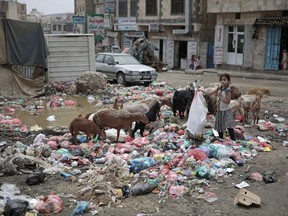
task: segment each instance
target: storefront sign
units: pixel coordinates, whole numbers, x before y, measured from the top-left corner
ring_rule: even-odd
[[[73,24],[84,24],[85,23],[85,19],[84,16],[73,16],[72,19]]]
[[[222,25],[216,25],[215,30],[215,37],[214,44],[215,42],[214,51],[214,63],[217,64],[222,64],[223,62],[223,44],[224,26]]]
[[[114,16],[113,14],[105,13],[104,16],[104,28],[107,29],[112,29],[112,25],[114,17]]]
[[[104,15],[102,14],[88,14],[87,17],[87,33],[90,34],[94,34],[95,36],[95,40],[98,41],[102,41],[104,38]]]
[[[105,13],[115,13],[116,5],[116,4],[115,0],[105,0]]]
[[[118,30],[127,31],[136,31],[137,29],[136,21],[136,17],[124,17],[126,18],[119,17],[118,20]]]
[[[160,30],[160,25],[158,24],[149,24],[149,32],[159,32]]]

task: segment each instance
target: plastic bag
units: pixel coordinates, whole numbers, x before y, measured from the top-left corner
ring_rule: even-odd
[[[60,213],[63,209],[63,203],[60,197],[52,193],[46,197],[42,200],[39,201],[36,205],[35,209],[41,213],[46,214],[55,214]]]
[[[77,206],[74,208],[72,214],[71,212],[71,216],[81,215],[85,213],[89,207],[90,203],[86,201],[79,201],[78,203],[77,201]]]
[[[43,183],[45,179],[46,174],[42,172],[44,171],[41,169],[39,170],[35,170],[37,171],[33,172],[33,174],[28,177],[25,182],[28,185],[33,185],[41,183]]]
[[[202,92],[198,91],[196,91],[190,108],[188,120],[187,125],[187,130],[191,133],[194,138],[203,137],[203,133],[205,125],[207,113],[208,113],[207,105],[204,97],[203,96]]]
[[[131,160],[130,161],[131,165],[130,168],[130,172],[137,173],[143,170],[155,165],[156,164],[154,160],[153,159],[153,158],[148,157],[144,157],[142,158],[138,158]]]
[[[13,199],[15,200],[9,200],[6,205],[4,211],[4,216],[24,216],[26,214],[28,207],[29,204],[28,201],[26,201],[18,199]]]
[[[143,195],[147,194],[153,191],[153,190],[158,186],[154,184],[144,183],[145,184],[140,184],[136,185],[131,188],[130,193],[132,196]]]

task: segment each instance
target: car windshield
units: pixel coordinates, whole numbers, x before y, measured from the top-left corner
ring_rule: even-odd
[[[115,63],[116,62],[118,63],[116,64],[123,65],[137,64],[141,64],[140,63],[137,59],[132,56],[128,55],[117,55],[119,56],[114,56]]]

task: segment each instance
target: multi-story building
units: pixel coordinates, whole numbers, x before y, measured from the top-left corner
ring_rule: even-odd
[[[26,8],[26,4],[18,3],[17,0],[0,0],[0,18],[6,18],[20,20],[26,20],[26,13],[27,15]]]
[[[213,47],[214,37],[214,30],[216,23],[216,14],[207,14],[207,0],[106,0],[104,7],[105,17],[114,23],[113,29],[106,29],[106,35],[109,44],[118,44],[123,48],[130,47],[135,39],[141,37],[145,37],[153,43],[159,50],[155,54],[162,60],[167,63],[169,68],[180,68],[187,69],[190,63],[191,56],[196,55],[201,57],[201,63],[206,68],[208,59],[213,66],[213,52],[209,52],[209,47]]]
[[[62,34],[73,33],[75,29],[74,28],[72,21],[73,14],[66,13],[56,14],[43,15],[35,9],[31,9],[33,10],[27,16],[27,21],[40,23],[43,29],[44,34]]]
[[[95,6],[98,0],[74,0],[74,14],[77,16],[84,16],[85,18],[85,22],[82,24],[76,24],[77,29],[79,29],[80,33],[87,33],[88,31],[86,19],[88,14],[92,14],[96,12]]]
[[[215,30],[215,56],[214,61],[218,68],[231,68],[244,69],[273,71],[274,70],[287,70],[288,60],[288,0],[282,0],[273,1],[265,0],[257,0],[253,1],[243,0],[208,0],[208,5],[207,12],[212,13],[217,15],[217,24]]]

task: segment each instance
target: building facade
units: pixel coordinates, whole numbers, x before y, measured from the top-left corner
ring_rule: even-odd
[[[177,68],[186,69],[189,67],[191,56],[194,55],[200,56],[202,66],[213,65],[213,52],[209,52],[209,46],[213,48],[214,36],[214,30],[216,23],[216,14],[207,14],[207,0],[114,0],[106,0],[105,7],[105,12],[110,11],[106,8],[115,4],[115,13],[112,12],[113,17],[111,19],[111,12],[107,17],[114,22],[113,29],[105,31],[108,38],[108,42],[113,43],[118,42],[122,49],[131,46],[134,40],[140,37],[145,37],[153,43],[159,50],[154,54],[165,62],[169,68]]]
[[[272,71],[287,70],[288,60],[288,0],[280,0],[273,2],[266,0],[257,0],[253,1],[243,0],[208,0],[207,12],[212,13],[217,15],[217,22],[215,30],[215,50],[214,61],[218,68],[229,68]]]
[[[74,14],[68,13],[55,14],[43,15],[36,9],[32,9],[32,10],[27,16],[27,21],[40,23],[43,29],[44,34],[65,34],[72,33],[75,31],[74,26],[72,20],[72,18]]]
[[[17,0],[0,0],[0,18],[6,18],[20,20],[26,20],[26,16],[27,12],[26,8],[26,4],[18,3]]]

